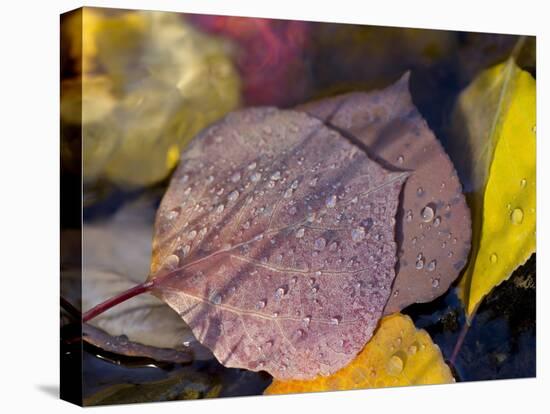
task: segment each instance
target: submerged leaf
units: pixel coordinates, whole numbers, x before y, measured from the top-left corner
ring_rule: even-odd
[[[473,242],[472,257],[460,283],[460,295],[467,307],[467,313],[471,316],[482,299],[494,287],[508,278],[517,267],[525,262],[535,250],[536,198],[535,82],[530,74],[518,68],[512,58],[504,63],[495,66],[481,73],[460,95],[453,119],[456,136],[453,144],[456,148],[456,153],[465,156],[458,164],[464,175],[473,218]]]
[[[382,319],[381,323],[374,336],[353,362],[341,370],[328,377],[319,377],[312,381],[282,381],[276,380],[265,390],[264,394],[280,394],[373,388],[414,385],[441,384],[455,382],[450,370],[445,363],[439,348],[431,339],[428,333],[423,330],[417,330],[409,317],[401,314],[393,314]]]
[[[430,301],[444,293],[458,276],[468,257],[471,235],[469,210],[462,192],[462,188],[451,161],[423,118],[414,105],[408,87],[408,73],[388,88],[367,93],[351,93],[303,105],[299,109],[308,112],[362,145],[370,157],[391,170],[406,170],[412,172],[404,187],[397,216],[396,237],[399,253],[399,260],[396,270],[397,275],[392,289],[392,295],[385,310],[385,314],[393,313],[413,303]]]
[[[221,122],[201,133],[184,153],[157,213],[150,280],[154,282],[151,291],[175,309],[192,329],[199,341],[210,348],[223,365],[256,371],[264,370],[281,379],[308,379],[320,374],[328,375],[347,365],[370,339],[390,294],[396,260],[394,226],[399,194],[408,172],[390,172],[370,159],[362,150],[314,118],[299,112],[260,108],[232,113]]]

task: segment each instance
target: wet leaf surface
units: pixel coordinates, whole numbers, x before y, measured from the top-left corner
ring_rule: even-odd
[[[321,119],[327,124],[362,144],[369,156],[387,168],[411,171],[410,176],[404,186],[397,215],[396,239],[399,251],[399,261],[396,268],[397,275],[392,288],[392,295],[386,307],[385,314],[390,314],[416,302],[428,302],[443,294],[457,277],[467,261],[471,240],[470,215],[463,193],[461,185],[452,163],[443,148],[414,105],[409,91],[407,74],[389,88],[365,93],[351,93],[303,105],[298,108]]]
[[[184,153],[157,213],[150,280],[156,281],[151,291],[175,309],[192,329],[198,340],[212,350],[218,360],[227,366],[267,371],[277,378],[312,378],[319,374],[331,374],[349,363],[370,338],[390,294],[396,259],[394,228],[399,192],[409,173],[389,171],[368,158],[362,150],[317,120],[302,113],[265,108],[247,110],[231,114],[222,122],[201,133]]]
[[[343,369],[328,377],[319,377],[312,381],[282,381],[276,380],[266,389],[265,394],[280,394],[373,388],[396,386],[438,384],[451,383],[454,379],[449,368],[444,361],[438,346],[434,344],[426,331],[416,329],[411,319],[407,316],[398,313],[383,318],[378,329],[373,337],[353,362]]]
[[[458,156],[457,163],[467,184],[468,198],[473,218],[473,243],[472,256],[460,284],[461,297],[466,304],[467,313],[471,316],[482,299],[497,285],[508,278],[517,267],[525,262],[535,250],[536,208],[536,145],[535,82],[531,75],[516,66],[514,59],[510,59],[483,72],[459,96],[454,114],[455,138],[452,143]]]

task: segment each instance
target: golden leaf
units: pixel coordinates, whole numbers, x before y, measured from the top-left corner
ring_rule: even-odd
[[[467,198],[472,211],[473,238],[471,258],[459,285],[459,294],[466,306],[467,314],[471,317],[479,303],[494,287],[510,277],[513,271],[527,260],[535,250],[535,238],[536,216],[535,211],[536,195],[535,81],[530,74],[517,67],[514,60],[510,59],[483,72],[461,93],[453,117],[454,129],[461,132],[454,141],[457,151],[470,159],[464,167],[470,172]]]
[[[449,368],[445,363],[438,346],[433,343],[428,333],[423,330],[417,330],[409,317],[400,313],[396,313],[382,319],[381,323],[375,334],[351,364],[332,375],[326,377],[320,376],[311,381],[302,381],[296,380],[284,381],[274,380],[270,386],[265,390],[264,394],[279,394],[374,388],[412,385],[452,383],[454,379]]]

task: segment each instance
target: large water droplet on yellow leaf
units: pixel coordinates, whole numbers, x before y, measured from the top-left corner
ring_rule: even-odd
[[[352,363],[334,374],[327,377],[320,376],[311,381],[282,381],[276,380],[265,390],[264,394],[279,394],[373,388],[396,386],[452,383],[454,379],[449,368],[445,363],[438,346],[434,344],[426,331],[416,329],[412,321],[408,316],[396,313],[382,319],[381,323],[374,336],[357,356]]]
[[[455,153],[464,155],[467,159],[456,163],[467,177],[468,201],[472,211],[473,234],[471,259],[460,282],[460,296],[466,306],[468,315],[472,315],[481,300],[496,286],[510,277],[513,271],[527,260],[535,250],[536,139],[533,127],[536,123],[535,112],[535,81],[530,74],[517,67],[514,60],[510,59],[483,72],[461,93],[454,113]]]

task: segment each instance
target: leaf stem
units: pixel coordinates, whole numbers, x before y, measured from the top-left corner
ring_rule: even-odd
[[[471,315],[467,317],[457,339],[456,343],[449,361],[454,367],[456,359],[465,339],[466,336],[476,314],[478,306],[476,306],[473,311]]]
[[[108,299],[101,303],[95,306],[83,314],[82,322],[86,322],[113,307],[131,298],[150,290],[154,283],[153,281],[148,281],[137,285],[113,297]]]

